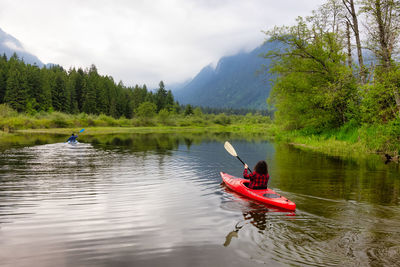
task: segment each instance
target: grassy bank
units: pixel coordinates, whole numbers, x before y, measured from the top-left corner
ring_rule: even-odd
[[[205,114],[199,113],[188,115],[164,112],[155,115],[151,117],[136,117],[129,119],[123,117],[119,118],[115,118],[101,114],[102,115],[89,115],[84,113],[76,114],[67,114],[59,112],[54,112],[48,113],[44,112],[40,112],[33,115],[18,113],[4,105],[0,105],[0,131],[7,133],[23,130],[42,129],[49,129],[50,132],[59,131],[53,129],[68,129],[66,130],[60,130],[63,134],[66,131],[71,132],[71,129],[82,128],[99,128],[99,131],[111,131],[106,129],[100,129],[110,127],[117,128],[115,127],[135,128],[134,131],[142,131],[150,128],[164,130],[182,128],[208,128],[235,127],[239,129],[243,129],[252,130],[255,126],[264,125],[268,125],[272,122],[269,117],[254,114],[240,115],[210,114]],[[115,129],[112,131],[119,131]]]
[[[394,122],[393,123],[382,125],[381,124],[371,125],[354,126],[350,124],[345,125],[338,129],[317,133],[304,130],[298,131],[285,131],[275,125],[269,127],[270,134],[276,142],[281,142],[290,143],[300,148],[317,151],[332,155],[337,155],[352,154],[356,153],[360,155],[372,153],[385,154],[389,154],[397,162],[400,154],[400,123]]]
[[[250,133],[254,134],[259,133],[265,136],[271,124],[255,124],[253,125],[239,124],[225,126],[221,125],[199,126],[165,126],[161,125],[144,127],[120,126],[91,127],[85,128],[84,134],[87,135],[121,134],[138,133],[172,133],[179,132],[202,133],[211,132],[215,133],[222,132],[233,132],[245,134]],[[15,133],[30,133],[70,135],[72,132],[77,133],[82,128],[76,127],[70,128],[59,128],[37,129],[27,129],[15,130]],[[3,132],[3,136],[8,134]],[[8,133],[9,135],[13,133]]]

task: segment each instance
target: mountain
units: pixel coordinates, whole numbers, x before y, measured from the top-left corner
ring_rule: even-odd
[[[267,107],[266,100],[269,95],[271,85],[269,80],[273,77],[263,69],[263,65],[268,68],[270,61],[260,56],[260,54],[264,54],[271,50],[276,48],[277,43],[266,43],[248,53],[242,52],[235,55],[221,58],[218,63],[215,69],[210,65],[205,67],[188,83],[180,89],[174,91],[175,99],[182,104],[189,104],[199,106],[230,108],[245,108],[264,109]]]
[[[44,67],[44,63],[40,61],[37,57],[25,50],[25,49],[22,45],[17,39],[10,35],[5,32],[0,28],[0,55],[6,54],[7,58],[9,58],[15,53],[17,54],[19,58],[24,60],[25,63],[30,64],[35,64],[40,67]]]

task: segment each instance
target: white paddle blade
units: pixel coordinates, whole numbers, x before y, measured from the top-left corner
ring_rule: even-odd
[[[224,147],[227,151],[227,152],[231,154],[232,156],[237,157],[237,154],[235,150],[231,144],[230,144],[227,140],[224,145]]]

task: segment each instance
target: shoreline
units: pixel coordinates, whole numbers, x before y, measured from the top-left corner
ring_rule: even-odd
[[[371,155],[375,154],[381,156],[384,161],[400,163],[400,157],[396,151],[388,151],[376,150],[369,148],[360,139],[355,142],[351,142],[344,140],[337,140],[335,136],[328,138],[321,135],[313,135],[309,136],[299,135],[293,132],[283,132],[276,129],[273,124],[257,124],[253,125],[241,124],[235,124],[237,125],[217,126],[145,126],[138,127],[126,126],[87,127],[82,135],[93,136],[97,135],[120,134],[161,133],[221,133],[254,134],[262,136],[263,139],[290,145],[299,149],[307,150],[321,153],[332,156],[338,156],[345,157],[350,155],[360,157]],[[78,132],[82,128],[74,127],[72,128],[53,128],[31,129],[22,129],[7,133],[0,130],[0,143],[2,138],[9,136],[21,134],[40,134],[69,135],[73,132]]]

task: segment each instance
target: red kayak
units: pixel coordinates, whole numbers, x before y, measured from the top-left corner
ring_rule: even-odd
[[[251,199],[282,208],[293,211],[297,208],[295,203],[280,195],[274,191],[270,189],[265,189],[257,190],[248,188],[245,184],[249,184],[249,180],[236,177],[223,172],[219,172],[225,184],[232,190]]]

